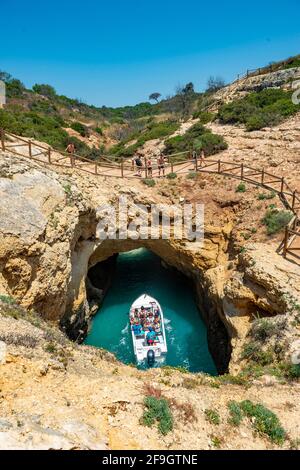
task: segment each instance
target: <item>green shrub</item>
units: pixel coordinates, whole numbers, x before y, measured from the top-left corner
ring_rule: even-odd
[[[154,179],[143,179],[143,181],[142,179],[143,183],[149,187],[154,187],[156,183]]]
[[[102,136],[103,135],[103,131],[101,127],[97,127],[95,128],[95,132],[96,132],[100,135]]]
[[[73,195],[72,194],[71,185],[70,183],[67,183],[63,185],[64,192],[69,196]]]
[[[241,182],[236,188],[236,192],[241,193],[247,192],[246,191],[246,187],[245,183],[243,183]]]
[[[280,333],[282,329],[282,323],[278,324],[271,320],[266,318],[262,318],[264,319],[258,319],[253,322],[251,329],[251,335],[255,340],[262,341],[262,342],[266,339],[272,336],[276,333]]]
[[[44,348],[45,351],[51,354],[55,354],[57,351],[56,345],[52,342],[50,342],[46,344]]]
[[[258,198],[258,200],[265,200],[274,199],[272,198],[276,197],[276,193],[274,191],[270,191],[272,192],[265,194],[267,193],[259,193]]]
[[[291,379],[296,379],[300,378],[300,364],[284,364],[284,374],[286,378]]]
[[[6,94],[8,98],[12,97],[13,98],[20,97],[22,96],[24,91],[25,91],[25,87],[21,81],[17,79],[11,79],[10,81],[6,83]]]
[[[247,417],[252,418],[252,423],[255,429],[261,434],[265,434],[269,437],[271,441],[277,444],[282,445],[286,437],[286,434],[277,416],[271,411],[261,404],[255,404],[249,400],[245,400],[240,403],[241,409]]]
[[[170,179],[176,179],[177,178],[177,174],[173,172],[172,172],[168,174],[167,173],[167,178]]]
[[[246,97],[221,106],[218,113],[218,117],[222,123],[233,124],[238,123],[245,124],[248,131],[257,130],[263,127],[276,125],[287,117],[292,115],[299,111],[299,105],[292,104],[291,96],[291,92],[285,91],[281,89],[264,89],[264,90],[248,94]]]
[[[241,374],[235,375],[228,374],[224,374],[217,377],[215,377],[215,379],[218,383],[223,384],[229,384],[245,386],[249,384],[248,383],[247,378],[243,377]]]
[[[158,423],[158,429],[161,434],[165,435],[173,429],[173,418],[167,399],[158,399],[152,396],[149,396],[144,399],[144,405],[146,409],[141,419],[141,422],[143,425],[151,427],[156,423]]]
[[[210,422],[210,424],[219,425],[220,423],[220,416],[218,412],[216,410],[212,409],[206,409],[205,412],[205,417],[208,422]]]
[[[244,346],[241,355],[241,359],[246,359],[251,360],[261,365],[266,365],[270,364],[275,361],[274,360],[274,355],[272,351],[271,350],[263,351],[259,343],[255,342],[251,342],[245,345]]]
[[[251,131],[258,130],[264,127],[265,127],[266,122],[262,115],[260,116],[251,116],[247,119],[246,124],[246,129],[247,131]]]
[[[223,137],[216,134],[213,134],[210,130],[205,128],[201,123],[197,123],[189,129],[184,135],[175,136],[170,138],[165,141],[165,153],[170,154],[188,151],[197,150],[197,151],[204,150],[206,155],[212,155],[217,153],[227,148],[228,146]]]
[[[188,172],[187,179],[195,179],[197,177],[197,173],[195,172],[190,172],[189,174]]]
[[[193,118],[195,119],[199,118],[200,123],[202,124],[206,124],[212,121],[216,115],[217,114],[205,111],[199,111],[195,113],[194,112]]]
[[[214,448],[219,449],[220,449],[224,441],[223,440],[221,437],[215,435],[211,435],[210,438],[211,438],[211,442]]]
[[[73,122],[70,127],[77,132],[83,137],[86,137],[88,134],[88,129],[84,125],[79,122]]]
[[[45,84],[35,84],[32,88],[32,89],[34,92],[47,97],[49,98],[53,98],[56,96],[56,92],[54,88],[52,86]]]
[[[231,424],[234,426],[239,426],[242,421],[243,417],[243,413],[241,408],[239,404],[235,401],[231,401],[228,403],[228,407],[230,415],[230,416],[228,419],[229,424]]]
[[[267,230],[267,234],[270,235],[274,234],[280,231],[281,230],[289,223],[293,216],[292,212],[283,210],[273,209],[268,209],[262,221],[265,226],[266,224]]]
[[[16,302],[14,298],[6,295],[0,295],[0,301],[4,302],[5,304],[14,305],[16,304]]]
[[[159,122],[152,122],[148,123],[145,127],[138,131],[135,131],[131,133],[122,141],[111,148],[109,152],[119,157],[129,157],[133,155],[139,147],[141,147],[145,142],[149,140],[162,138],[174,133],[179,127],[179,123],[171,120]],[[137,140],[133,145],[127,146],[128,143],[133,140]]]

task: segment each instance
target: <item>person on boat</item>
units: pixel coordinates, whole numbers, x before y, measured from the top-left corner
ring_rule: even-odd
[[[141,310],[140,315],[139,313],[140,319],[145,319],[146,318],[146,314],[145,310]]]
[[[149,327],[149,330],[146,336],[147,342],[147,344],[151,346],[152,345],[154,344],[154,340],[156,335],[155,331],[151,328],[153,327]]]
[[[148,314],[148,316],[151,320],[153,317],[153,312],[150,310]]]
[[[142,325],[138,323],[135,323],[132,327],[133,331],[135,335],[141,335],[142,331]]]
[[[157,319],[160,315],[160,313],[158,308],[157,308],[154,313],[154,315]]]

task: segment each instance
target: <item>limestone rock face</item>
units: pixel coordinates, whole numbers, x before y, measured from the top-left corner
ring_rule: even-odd
[[[222,303],[222,310],[225,317],[225,324],[230,328],[234,352],[231,358],[231,371],[239,370],[241,348],[249,331],[252,321],[259,316],[283,316],[291,323],[294,317],[293,310],[295,305],[300,305],[300,266],[293,265],[275,253],[275,247],[257,243],[248,245],[245,251],[240,254],[237,269],[228,280],[224,282],[223,289],[220,296]],[[291,344],[297,337],[297,331],[293,328],[287,328],[285,334]]]
[[[258,310],[276,315],[287,312],[290,297],[299,297],[299,273],[296,267],[276,255],[274,246],[263,244],[252,245],[240,255],[236,268],[236,258],[230,267],[229,258],[230,245],[236,215],[242,205],[240,199],[225,190],[212,198],[206,186],[204,191],[205,215],[205,234],[203,243],[175,239],[103,240],[99,239],[97,228],[99,220],[98,207],[108,203],[117,204],[120,195],[127,197],[129,204],[143,204],[147,207],[155,203],[173,204],[185,195],[194,198],[189,183],[182,182],[187,192],[182,193],[167,183],[160,186],[160,190],[148,188],[138,181],[100,178],[76,171],[51,168],[0,152],[0,193],[3,203],[0,208],[0,295],[12,296],[23,306],[41,313],[45,318],[59,322],[63,320],[76,339],[80,331],[86,331],[90,314],[87,291],[96,293],[87,281],[88,269],[118,253],[141,247],[148,248],[161,257],[164,263],[181,271],[193,281],[197,294],[198,303],[208,329],[208,342],[220,373],[226,370],[237,338],[245,338],[253,315]],[[103,293],[97,291],[100,300]]]
[[[226,309],[230,316],[234,317],[235,313],[248,312],[255,311],[256,307],[269,313],[274,315],[279,314],[284,314],[288,312],[292,303],[300,301],[300,267],[287,261],[276,253],[274,245],[267,246],[258,243],[248,245],[245,251],[239,255],[239,260],[238,269],[240,269],[240,273],[236,273],[224,286],[224,300],[226,304]],[[230,305],[234,306],[230,312]]]
[[[223,103],[227,103],[231,101],[242,97],[251,92],[255,92],[260,91],[266,88],[277,88],[292,89],[292,83],[300,78],[300,70],[299,66],[294,68],[286,69],[259,75],[247,77],[233,83],[219,90],[214,96],[216,101],[214,107],[218,104]]]

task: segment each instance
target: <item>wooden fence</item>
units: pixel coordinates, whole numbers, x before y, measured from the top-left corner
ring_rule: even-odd
[[[181,152],[167,156],[164,171],[165,176],[173,172],[179,175],[188,173],[192,171],[204,173],[217,174],[237,179],[277,193],[281,199],[285,207],[293,213],[293,217],[285,229],[285,236],[277,251],[282,252],[285,257],[289,254],[293,254],[300,249],[300,220],[298,214],[300,214],[300,193],[290,187],[285,178],[273,174],[263,169],[259,169],[240,163],[234,163],[210,158],[203,161],[199,159],[192,159],[192,152]],[[7,150],[14,154],[29,158],[40,163],[55,165],[80,170],[95,175],[126,178],[156,178],[160,173],[157,165],[153,165],[151,174],[145,160],[138,173],[130,161],[122,159],[120,163],[111,161],[109,157],[103,157],[99,160],[93,161],[75,154],[70,154],[66,152],[57,151],[51,148],[36,143],[29,139],[25,139],[0,129],[0,135],[1,147],[3,151]],[[297,237],[299,247],[292,245]]]

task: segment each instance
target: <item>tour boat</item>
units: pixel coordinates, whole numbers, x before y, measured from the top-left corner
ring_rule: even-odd
[[[150,367],[156,362],[162,362],[167,352],[167,347],[163,314],[160,304],[155,299],[146,294],[143,294],[135,300],[131,306],[129,314],[130,325],[132,336],[135,357],[138,363],[146,361]]]

